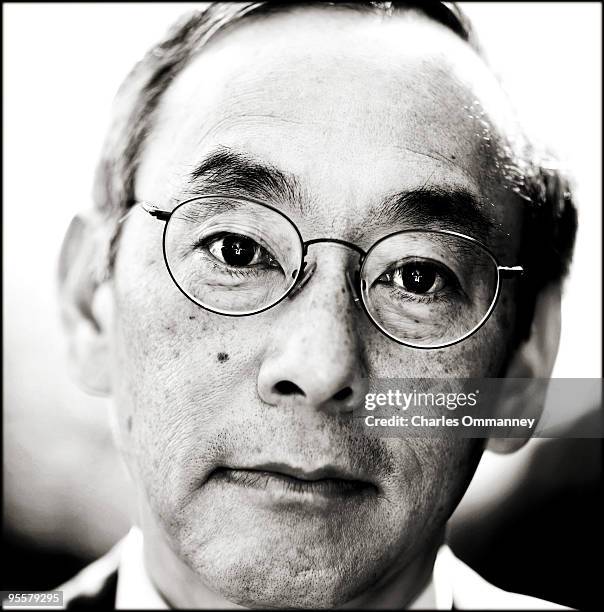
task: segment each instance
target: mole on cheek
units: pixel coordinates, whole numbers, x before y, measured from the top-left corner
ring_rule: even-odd
[[[227,353],[221,352],[217,354],[217,358],[218,362],[222,363],[226,362],[229,358],[229,356]]]

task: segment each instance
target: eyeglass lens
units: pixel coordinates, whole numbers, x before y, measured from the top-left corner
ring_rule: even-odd
[[[202,306],[214,311],[229,314],[247,314],[261,310],[280,300],[294,285],[301,265],[303,249],[299,235],[290,221],[272,209],[255,203],[237,199],[216,198],[186,202],[175,209],[167,225],[164,240],[165,253],[168,266],[175,281],[184,292]]]

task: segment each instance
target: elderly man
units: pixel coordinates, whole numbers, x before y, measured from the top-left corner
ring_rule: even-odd
[[[95,212],[76,217],[69,230],[61,259],[63,314],[77,377],[86,389],[113,397],[116,440],[132,480],[138,508],[133,529],[113,550],[62,587],[68,606],[96,604],[120,608],[311,607],[399,608],[542,607],[552,604],[493,588],[454,556],[443,542],[446,522],[466,490],[484,448],[511,452],[523,442],[516,438],[376,437],[353,425],[352,412],[362,404],[371,380],[413,378],[549,377],[557,349],[560,321],[560,284],[571,256],[576,215],[563,177],[544,166],[519,129],[504,94],[484,62],[466,19],[449,3],[215,3],[182,21],[134,68],[117,95],[114,119],[98,170]]]

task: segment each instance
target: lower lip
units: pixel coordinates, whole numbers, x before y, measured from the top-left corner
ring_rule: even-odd
[[[377,491],[376,487],[366,482],[334,478],[329,478],[314,480],[303,480],[280,473],[258,470],[250,470],[219,468],[213,472],[208,481],[239,488],[260,496],[273,502],[324,505],[333,502],[358,501],[369,496],[373,496]]]

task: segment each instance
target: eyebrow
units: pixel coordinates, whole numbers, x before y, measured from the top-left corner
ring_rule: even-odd
[[[285,202],[291,207],[300,209],[304,212],[304,200],[299,182],[295,176],[286,173],[274,166],[259,161],[248,155],[234,151],[226,147],[219,147],[209,154],[187,177],[186,193],[193,196],[211,193],[215,195],[227,196],[248,197],[271,202]]]
[[[443,229],[462,232],[469,231],[485,242],[494,236],[503,237],[503,231],[485,211],[489,203],[468,189],[458,186],[436,186],[427,184],[418,188],[396,193],[387,197],[377,212],[378,219],[383,222],[397,222],[412,223],[420,227],[430,229]]]
[[[185,194],[192,197],[208,194],[251,198],[284,205],[303,214],[310,212],[309,204],[298,179],[274,166],[258,160],[247,154],[224,147],[218,147],[204,158],[190,173],[186,178]],[[469,231],[485,242],[495,234],[503,234],[501,230],[485,211],[488,203],[468,189],[457,186],[437,186],[426,184],[420,187],[391,194],[381,201],[371,212],[372,222],[387,225],[398,223],[431,229],[444,229],[462,232]]]

